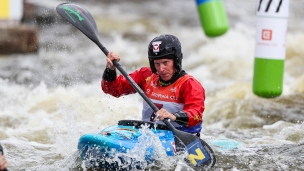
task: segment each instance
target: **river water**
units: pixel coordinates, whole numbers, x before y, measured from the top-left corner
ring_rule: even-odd
[[[304,21],[304,1],[290,0],[290,12],[286,42],[286,53],[283,94],[277,98],[267,99],[255,96],[252,92],[252,87],[255,37],[255,0],[230,0],[224,1],[231,29],[224,35],[216,38],[209,38],[204,35],[197,13],[195,1],[179,0],[146,1],[132,0],[124,1],[112,0],[110,1],[72,1],[88,9],[96,20],[102,44],[109,50],[117,53],[122,57],[121,64],[128,73],[148,64],[146,51],[149,41],[157,35],[167,33],[175,35],[181,40],[184,55],[183,68],[201,82],[206,91],[206,108],[204,114],[204,127],[201,138],[208,142],[223,138],[228,138],[242,143],[239,147],[231,150],[222,150],[212,145],[218,160],[213,170],[304,170],[304,45]],[[0,139],[11,170],[37,171],[60,170],[84,170],[76,159],[77,143],[80,136],[87,133],[96,133],[101,129],[115,124],[122,119],[141,119],[142,98],[137,94],[115,98],[101,92],[100,82],[105,65],[105,57],[98,47],[79,31],[65,21],[55,12],[55,8],[61,1],[50,0],[45,2],[36,2],[45,6],[37,11],[42,15],[54,16],[53,20],[38,22],[40,32],[40,45],[38,54],[24,54],[0,55]],[[157,170],[179,170],[174,162],[166,162],[166,166],[159,166]]]

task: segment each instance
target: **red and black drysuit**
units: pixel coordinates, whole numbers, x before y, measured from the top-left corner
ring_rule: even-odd
[[[199,133],[202,128],[202,117],[204,109],[205,92],[201,84],[193,77],[189,75],[183,70],[179,73],[177,78],[174,82],[167,85],[160,84],[159,77],[158,75],[153,73],[149,67],[144,67],[135,71],[129,75],[158,108],[163,108],[176,116],[176,122],[171,122],[177,129],[191,133]],[[101,82],[102,91],[115,97],[136,93],[136,91],[123,75],[117,77],[116,70],[112,70],[107,67],[103,74],[103,78]],[[150,106],[144,101],[142,115],[142,121],[151,121],[151,117],[154,112]],[[157,121],[161,124],[165,124],[163,122]]]

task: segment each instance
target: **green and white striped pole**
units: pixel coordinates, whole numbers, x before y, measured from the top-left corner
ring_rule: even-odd
[[[279,96],[282,94],[283,86],[284,64],[286,53],[286,35],[288,22],[289,8],[289,0],[257,0],[256,11],[257,18],[256,23],[256,33],[255,56],[254,66],[253,85],[253,92],[258,96],[267,98],[271,98]]]

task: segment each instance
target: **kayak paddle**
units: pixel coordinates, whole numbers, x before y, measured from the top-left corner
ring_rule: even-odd
[[[188,158],[192,165],[196,167],[213,167],[216,162],[216,159],[213,151],[209,145],[198,137],[189,133],[181,131],[177,129],[170,123],[168,119],[163,120],[166,125],[173,133],[175,136],[176,147],[180,148],[185,147],[188,153]],[[67,3],[63,3],[56,6],[56,11],[64,18],[78,29],[96,44],[103,52],[107,57],[109,52],[101,43],[99,39],[97,26],[93,17],[87,10],[80,6],[75,4]],[[145,95],[143,91],[128,74],[115,59],[113,63],[120,72],[128,81],[132,86],[141,96],[149,105],[154,111],[155,113],[159,110],[149,98]]]

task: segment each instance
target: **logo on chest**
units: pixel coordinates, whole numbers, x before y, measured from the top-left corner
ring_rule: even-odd
[[[163,94],[159,93],[152,92],[151,95],[151,96],[156,98],[159,99],[167,101],[167,100],[170,101],[178,101],[178,97],[174,95]]]
[[[152,93],[151,95],[154,97],[165,99],[168,99],[169,97],[169,95],[162,94],[153,92]]]
[[[174,87],[170,89],[170,92],[176,92],[176,90],[177,92],[176,87]]]

